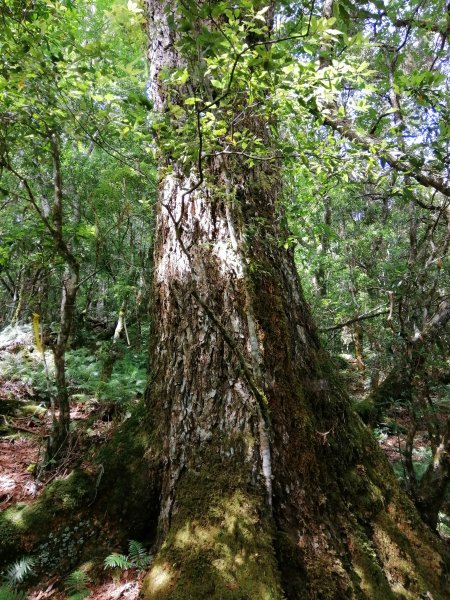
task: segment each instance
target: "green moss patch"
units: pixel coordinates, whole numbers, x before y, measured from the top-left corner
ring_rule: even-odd
[[[110,442],[92,457],[92,462],[85,471],[77,468],[67,478],[55,481],[46,487],[39,498],[31,504],[18,504],[0,513],[0,567],[10,563],[22,554],[38,552],[43,544],[50,543],[49,547],[43,549],[59,552],[72,542],[78,553],[80,545],[88,541],[87,536],[72,535],[75,526],[80,522],[95,520],[97,529],[106,517],[111,525],[114,521],[118,535],[124,537],[117,542],[133,538],[138,538],[144,529],[151,536],[151,522],[153,513],[159,509],[157,490],[149,484],[149,479],[157,480],[154,465],[144,459],[144,454],[148,448],[148,437],[144,430],[138,427],[140,415],[135,415],[127,421]],[[63,545],[53,543],[60,538]],[[53,537],[53,542],[49,542],[50,533]],[[67,526],[69,531],[63,532]]]
[[[210,449],[199,461],[200,468],[186,470],[182,475],[176,488],[176,499],[172,512],[172,518],[168,533],[150,571],[144,579],[143,597],[155,600],[219,599],[280,600],[282,596],[277,563],[272,543],[273,534],[269,512],[264,506],[264,493],[248,484],[240,461],[228,464]],[[235,448],[240,445],[237,439]]]
[[[90,500],[93,496],[95,485],[91,478],[80,471],[73,471],[66,479],[56,481],[47,487],[39,498],[31,504],[19,503],[0,513],[0,565],[6,564],[25,551],[27,551],[44,536],[54,529],[58,528],[59,518],[64,516],[70,521],[66,515],[76,513],[89,504]]]

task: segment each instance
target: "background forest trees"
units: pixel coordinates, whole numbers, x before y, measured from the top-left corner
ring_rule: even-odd
[[[450,475],[448,401],[450,371],[448,351],[450,214],[448,172],[450,120],[448,88],[450,8],[445,2],[357,2],[346,0],[305,3],[180,2],[167,21],[182,60],[158,74],[167,94],[163,113],[154,110],[156,74],[149,88],[144,46],[149,11],[137,3],[107,0],[80,3],[6,0],[0,9],[2,69],[0,73],[0,184],[2,216],[0,227],[0,326],[31,323],[33,314],[39,315],[41,341],[54,352],[56,375],[40,380],[42,398],[54,413],[45,464],[55,465],[70,437],[69,397],[83,392],[109,404],[132,388],[147,348],[155,200],[158,181],[177,173],[191,174],[191,193],[215,176],[217,165],[231,164],[249,172],[278,169],[282,174],[280,193],[285,212],[276,234],[276,246],[293,254],[324,345],[333,356],[358,412],[379,438],[398,434],[398,474],[424,519],[433,528],[447,531],[445,496]],[[71,380],[71,364],[91,363],[94,385],[84,388]],[[264,217],[256,215],[242,233],[247,249],[258,242]],[[251,259],[246,266],[249,278],[270,279],[262,261]],[[264,135],[254,122],[267,123]],[[107,385],[116,369],[115,385]]]
[[[129,11],[119,5],[107,13],[105,6],[86,3],[77,10],[69,4],[40,3],[34,7],[13,3],[3,5],[2,13],[4,26],[2,48],[4,61],[1,155],[3,210],[5,215],[1,262],[3,291],[5,300],[4,324],[24,320],[34,313],[41,322],[43,343],[53,350],[56,389],[51,397],[54,426],[48,443],[47,460],[54,460],[67,443],[70,425],[70,412],[65,371],[65,355],[69,347],[82,344],[90,329],[102,328],[104,339],[112,339],[118,311],[127,309],[136,325],[138,338],[146,301],[144,271],[149,268],[151,231],[150,210],[153,177],[147,154],[137,146],[149,136],[144,124],[147,100],[144,95],[145,69],[137,51],[140,47],[138,32],[139,11],[130,21]],[[117,47],[114,37],[134,31],[135,45]]]

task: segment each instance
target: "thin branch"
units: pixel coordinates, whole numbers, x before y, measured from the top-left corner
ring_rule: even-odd
[[[444,177],[427,172],[420,168],[416,167],[402,155],[401,159],[392,151],[383,148],[381,139],[371,135],[362,133],[356,130],[353,124],[347,119],[339,118],[334,115],[321,114],[316,110],[312,112],[326,124],[349,140],[354,142],[370,152],[375,152],[397,171],[405,173],[422,185],[432,188],[440,192],[445,196],[450,197],[450,185]]]
[[[0,281],[9,293],[10,294],[13,299],[15,295],[13,290],[11,288],[6,280],[2,277],[0,277]]]
[[[390,311],[386,309],[378,312],[373,312],[379,310],[380,306],[376,308],[371,310],[364,314],[350,319],[340,324],[325,328],[322,328],[319,330],[325,332],[338,330],[343,328],[354,323],[374,318],[383,315],[389,314]]]
[[[310,25],[309,21],[307,31],[305,34],[299,34],[261,41],[255,42],[249,45],[246,45],[236,56],[231,69],[230,76],[226,89],[222,95],[209,103],[203,106],[202,111],[207,110],[216,105],[226,98],[230,94],[235,72],[238,64],[244,54],[256,47],[274,45],[286,41],[291,41],[305,38],[309,35]]]
[[[402,19],[398,19],[392,22],[393,25],[398,28],[409,27],[414,26],[431,32],[438,33],[442,35],[448,35],[449,26],[444,22],[435,22],[430,20],[424,19],[404,18]]]
[[[446,296],[441,302],[437,310],[431,318],[427,322],[422,331],[417,330],[410,340],[414,344],[422,344],[432,337],[435,332],[441,330],[446,326],[450,319],[450,296]]]
[[[43,213],[38,204],[30,185],[29,184],[27,179],[23,176],[8,163],[3,162],[1,167],[3,167],[16,177],[23,186],[27,194],[28,200],[35,210],[49,232],[54,238],[56,231],[52,225],[49,220]],[[23,197],[11,192],[18,197]]]

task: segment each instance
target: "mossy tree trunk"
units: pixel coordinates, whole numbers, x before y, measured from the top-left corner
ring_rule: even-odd
[[[416,598],[422,593],[445,593],[443,550],[400,491],[385,460],[369,432],[353,414],[348,401],[331,372],[299,284],[292,252],[278,243],[286,234],[280,205],[280,164],[262,161],[250,169],[238,156],[207,158],[196,172],[162,155],[154,260],[151,381],[147,395],[148,423],[152,441],[148,454],[158,455],[162,465],[157,554],[143,585],[144,598],[240,598],[261,599]],[[186,60],[179,50],[179,6],[176,0],[148,0],[150,57],[153,97],[156,108],[166,115],[171,98],[166,74],[175,68],[187,68],[191,79],[176,91],[180,102],[202,69]],[[271,147],[269,129],[264,119],[248,110],[244,125]],[[204,17],[200,25],[213,29],[217,23]]]

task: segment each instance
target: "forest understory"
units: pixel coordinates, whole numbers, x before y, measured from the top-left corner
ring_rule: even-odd
[[[54,463],[45,465],[45,455],[53,418],[49,407],[48,394],[54,369],[52,353],[48,351],[43,355],[37,351],[31,325],[10,326],[0,335],[0,510],[4,516],[9,507],[19,514],[23,509],[39,502],[51,484],[68,480],[76,469],[91,477],[93,489],[97,489],[99,469],[97,459],[99,451],[111,439],[142,397],[144,381],[137,378],[145,375],[142,353],[133,353],[138,363],[128,365],[131,391],[127,393],[125,406],[99,398],[98,389],[94,395],[93,384],[98,378],[100,366],[92,347],[81,349],[81,354],[68,369],[72,399],[70,413],[71,429],[63,458],[55,457]],[[1,555],[2,566],[1,579],[7,586],[0,586],[0,600],[23,598],[31,600],[59,599],[89,597],[100,600],[137,599],[144,574],[144,569],[124,564],[107,567],[104,561],[107,556],[127,548],[129,543],[123,537],[123,527],[105,514],[97,514],[89,509],[94,499],[83,506],[72,505],[76,513],[67,527],[54,514],[52,504],[39,507],[37,512],[44,511],[45,528],[41,533],[41,543],[37,545],[32,530],[26,530],[25,537],[20,544],[22,555],[10,563]],[[76,483],[63,498],[63,515],[72,506],[71,494],[76,495]],[[81,547],[88,546],[87,554],[91,559],[78,563]],[[145,558],[148,553],[142,544],[137,549]],[[55,566],[62,570],[62,575],[55,574]],[[89,536],[93,536],[96,542],[89,544]],[[2,533],[5,537],[7,529],[3,527]],[[1,549],[5,549],[3,537]]]

